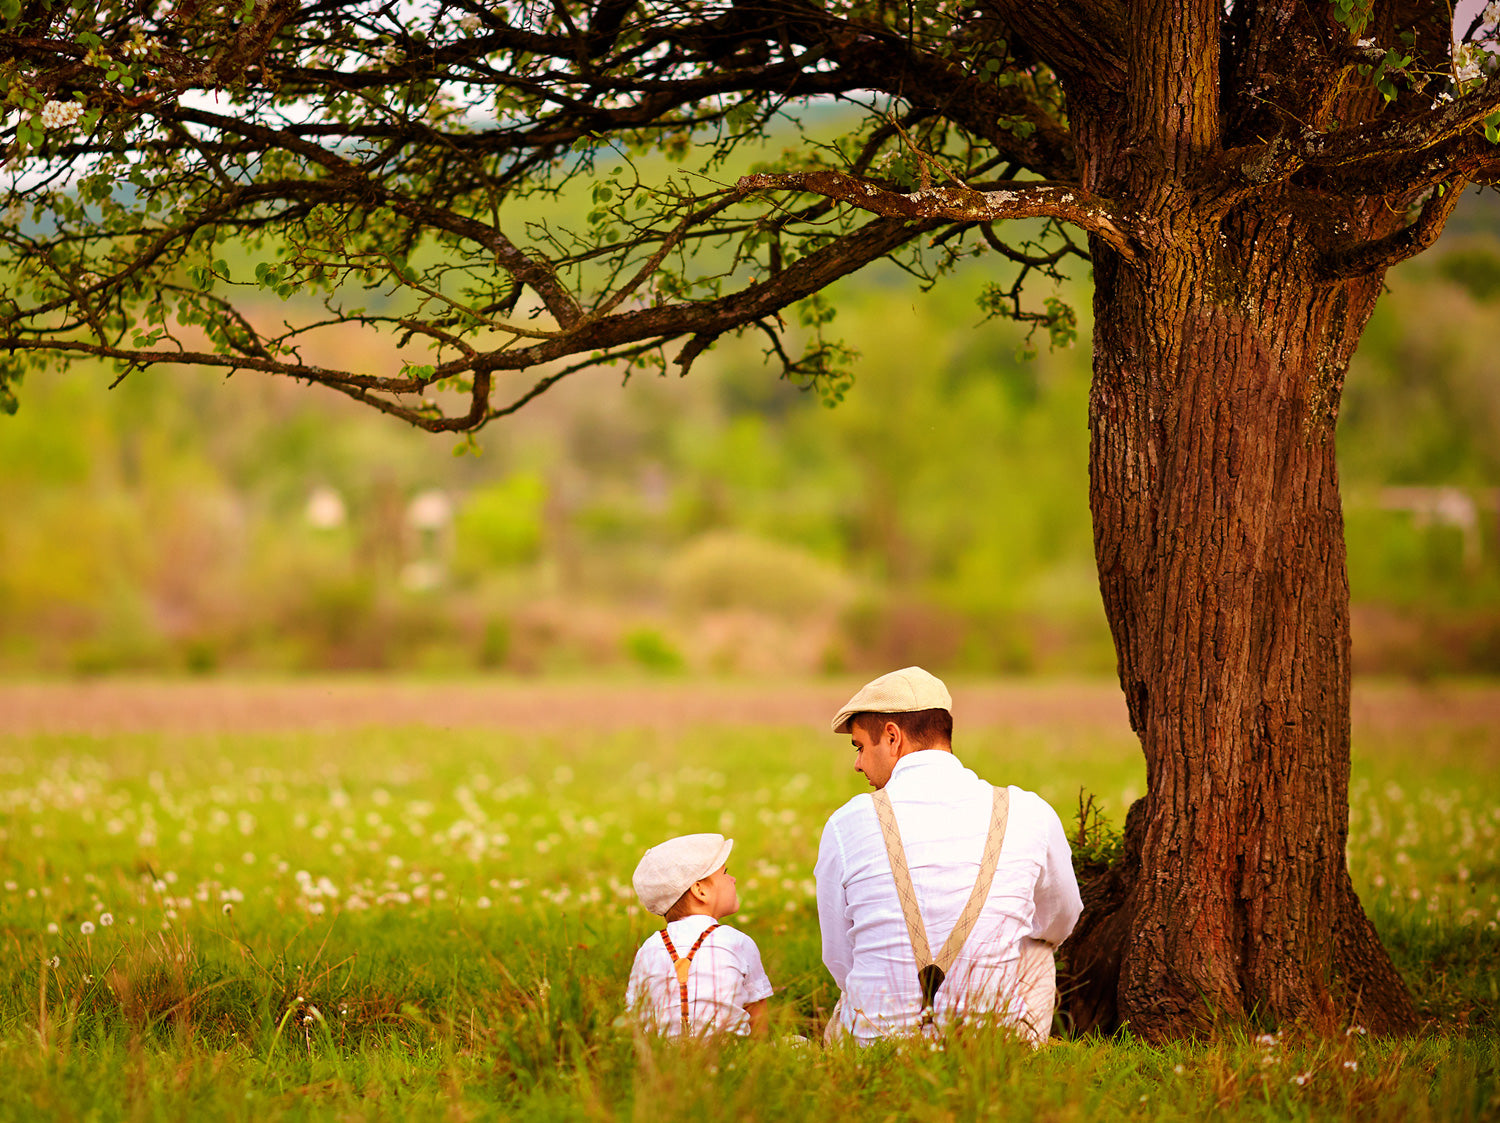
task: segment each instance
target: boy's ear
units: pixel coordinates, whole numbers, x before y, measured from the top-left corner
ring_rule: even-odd
[[[711,891],[708,883],[708,879],[700,879],[691,886],[689,892],[701,903],[707,904],[711,896]]]

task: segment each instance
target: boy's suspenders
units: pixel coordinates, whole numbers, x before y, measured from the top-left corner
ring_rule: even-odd
[[[973,928],[987,899],[1003,843],[1008,817],[1008,787],[993,786],[991,819],[978,877],[959,919],[936,958],[932,957],[890,797],[884,789],[874,791],[873,798],[917,968],[922,997],[921,1025],[932,1024],[935,996]]]
[[[665,929],[660,934],[670,957],[672,958],[679,984],[683,1032],[686,1036],[690,1031],[690,1012],[688,992],[688,980],[691,963],[694,956],[709,935],[720,925],[716,922],[708,927],[696,940],[685,957],[680,958]]]

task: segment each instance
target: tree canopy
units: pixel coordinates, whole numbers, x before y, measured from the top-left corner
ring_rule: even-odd
[[[1333,277],[1375,272],[1431,243],[1464,185],[1496,174],[1500,83],[1491,78],[1495,4],[1457,31],[1446,4],[1203,0],[1181,8],[1090,0],[1054,4],[779,0],[577,0],[573,2],[181,0],[172,5],[3,0],[0,81],[6,92],[6,216],[0,231],[0,403],[11,410],[25,369],[83,354],[111,358],[124,372],[164,362],[284,375],[323,384],[429,430],[472,430],[514,410],[571,372],[605,361],[683,371],[722,334],[755,328],[786,373],[840,394],[852,351],[822,332],[832,313],[820,290],[873,260],[893,255],[925,282],[961,255],[989,251],[999,259],[984,305],[1068,338],[1072,312],[1057,299],[1027,302],[1023,282],[1089,256],[1084,236],[1130,260],[1144,242],[1171,236],[1173,196],[1223,215],[1267,192],[1288,196],[1316,222],[1318,267]],[[350,322],[393,335],[390,369],[343,370],[319,335]],[[318,314],[284,314],[272,297],[319,292]],[[1384,202],[1389,222],[1350,221],[1373,195]],[[765,143],[792,128],[801,141],[778,156]]]

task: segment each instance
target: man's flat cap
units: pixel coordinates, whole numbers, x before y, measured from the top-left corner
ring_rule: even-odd
[[[865,685],[839,710],[833,721],[833,731],[842,734],[850,733],[850,719],[858,713],[902,713],[941,708],[951,713],[952,703],[949,691],[941,680],[919,667],[909,667],[883,675]]]

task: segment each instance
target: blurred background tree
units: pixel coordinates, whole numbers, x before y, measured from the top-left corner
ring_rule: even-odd
[[[9,673],[345,669],[799,673],[875,669],[905,656],[946,672],[1111,673],[1115,660],[1098,598],[1087,503],[1088,321],[1076,346],[1031,356],[1021,328],[977,324],[982,271],[961,266],[950,282],[921,294],[895,269],[850,277],[832,295],[841,334],[858,349],[855,388],[838,407],[771,376],[755,341],[720,344],[690,380],[590,372],[560,386],[473,449],[397,428],[359,407],[268,382],[176,371],[121,382],[104,366],[79,361],[65,377],[33,378],[19,413],[0,424],[0,668]],[[1437,252],[1400,265],[1352,364],[1340,430],[1357,668],[1420,675],[1500,672],[1500,376],[1493,357],[1500,209],[1490,193],[1469,196]],[[1071,300],[1087,309],[1080,278]]]

